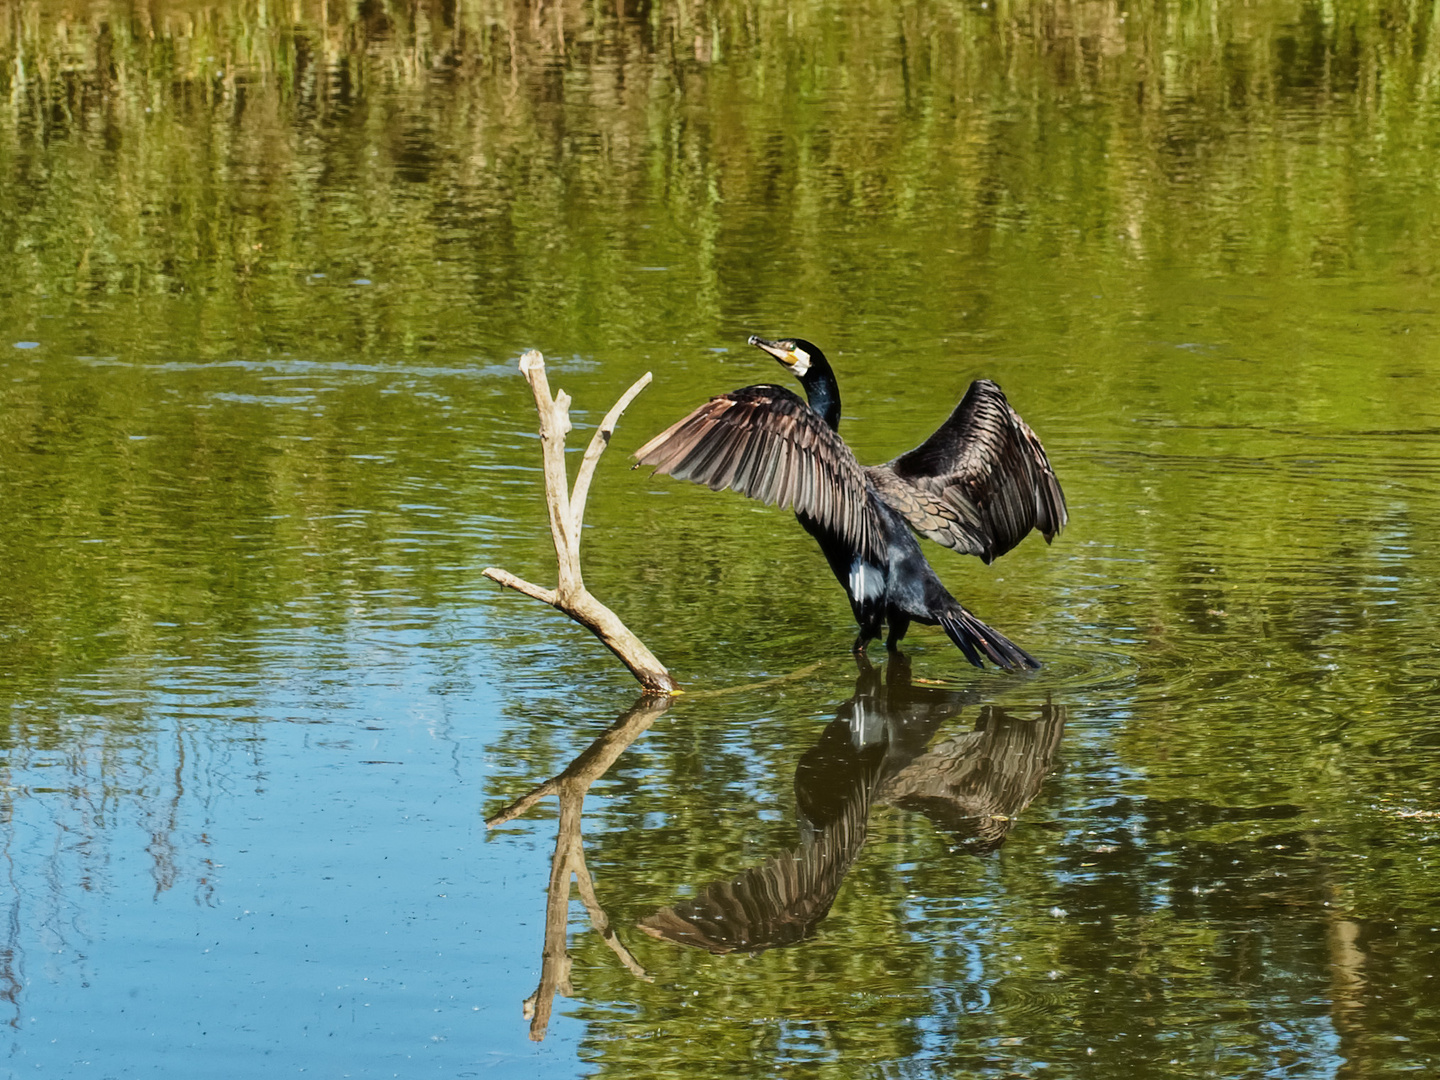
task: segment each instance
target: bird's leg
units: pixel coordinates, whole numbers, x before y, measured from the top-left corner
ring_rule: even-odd
[[[897,616],[892,614],[889,620],[890,632],[886,641],[887,650],[892,653],[898,652],[899,642],[908,630],[911,620],[905,616]]]
[[[858,626],[857,637],[851,651],[858,656],[864,653],[868,642],[880,637],[883,618],[883,612],[865,611],[859,609],[859,605],[852,605],[855,609]]]

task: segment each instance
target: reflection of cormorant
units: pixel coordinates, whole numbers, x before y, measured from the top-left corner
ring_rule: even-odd
[[[1018,814],[1033,799],[1051,765],[1063,728],[1065,710],[1047,706],[1038,721],[1015,720],[998,708],[985,706],[973,731],[924,749],[938,728],[976,698],[973,693],[912,686],[907,658],[897,653],[889,660],[883,685],[880,671],[864,663],[853,695],[797,764],[795,783],[801,843],[732,878],[706,885],[695,898],[658,911],[638,924],[648,935],[717,952],[759,951],[804,940],[828,912],[844,878],[864,843],[869,809],[877,801],[917,810],[959,836],[966,849],[978,855],[998,847]]]
[[[731,488],[767,503],[793,508],[802,526],[815,537],[850,600],[860,630],[854,646],[858,653],[889,624],[888,647],[894,650],[912,622],[940,626],[974,666],[987,659],[1003,669],[1040,666],[1029,654],[961,606],[939,580],[921,550],[911,529],[945,546],[992,561],[1037,529],[1049,541],[1067,522],[1065,499],[1039,440],[992,381],[975,380],[948,420],[921,445],[884,465],[862,468],[838,432],[841,411],[838,383],[820,348],[802,339],[771,342],[753,336],[748,340],[788,368],[800,381],[808,399],[804,402],[786,388],[769,384],[745,387],[710,400],[636,451],[637,461],[663,473],[719,489]]]
[[[1033,800],[1050,768],[1063,731],[1065,709],[1047,704],[1037,720],[1018,719],[996,706],[983,706],[973,731],[940,742],[882,780],[875,797],[877,801],[921,813],[957,837],[964,849],[977,856],[998,849],[1020,812]]]

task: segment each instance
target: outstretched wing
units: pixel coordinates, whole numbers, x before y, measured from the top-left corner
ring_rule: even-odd
[[[640,465],[653,465],[656,472],[703,484],[714,490],[729,488],[768,504],[788,507],[870,561],[883,560],[884,547],[878,513],[867,496],[867,476],[843,441],[810,407],[787,388],[760,384],[715,397],[641,447],[634,455]]]
[[[921,445],[886,464],[864,470],[882,498],[902,514],[919,533],[945,546],[981,557],[987,563],[1014,547],[1034,528],[1041,532],[1048,543],[1068,521],[1064,495],[1039,439],[1011,407],[999,387],[989,380],[976,380],[947,421]]]

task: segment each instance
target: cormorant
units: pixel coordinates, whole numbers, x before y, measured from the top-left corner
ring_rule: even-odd
[[[863,468],[838,433],[841,402],[835,374],[819,347],[801,338],[768,341],[752,335],[748,340],[791,370],[806,392],[808,404],[788,389],[774,385],[748,386],[713,398],[635,451],[638,464],[718,490],[730,488],[769,504],[792,508],[803,527],[815,537],[849,598],[859,630],[853,649],[858,653],[889,624],[888,647],[894,651],[912,621],[940,626],[974,666],[984,667],[982,656],[1004,669],[1040,666],[1033,657],[961,606],[944,587],[922,553],[912,529],[940,544],[990,561],[1014,547],[1033,527],[1049,542],[1067,521],[1065,499],[1041,443],[992,381],[975,380],[948,420],[921,445],[883,465]]]

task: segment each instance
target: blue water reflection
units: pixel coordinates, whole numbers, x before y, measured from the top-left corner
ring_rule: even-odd
[[[175,1075],[252,1076],[258,1060],[333,1075],[462,1075],[476,1066],[475,1044],[487,1045],[486,1070],[519,1076],[531,1069],[537,1052],[525,1038],[518,1002],[532,989],[528,965],[512,963],[514,939],[530,924],[546,872],[542,851],[512,832],[504,846],[489,845],[478,811],[498,700],[493,672],[474,662],[472,643],[431,643],[431,661],[418,667],[394,661],[418,643],[379,634],[371,641],[316,641],[316,667],[284,676],[262,662],[254,678],[237,682],[228,668],[192,665],[103,673],[72,689],[66,750],[10,762],[15,814],[7,823],[12,1024],[11,1068],[75,1076],[87,1065],[110,1075],[149,1061]],[[87,725],[85,702],[106,715],[129,714],[127,730]],[[113,787],[113,775],[132,777],[129,790]]]

